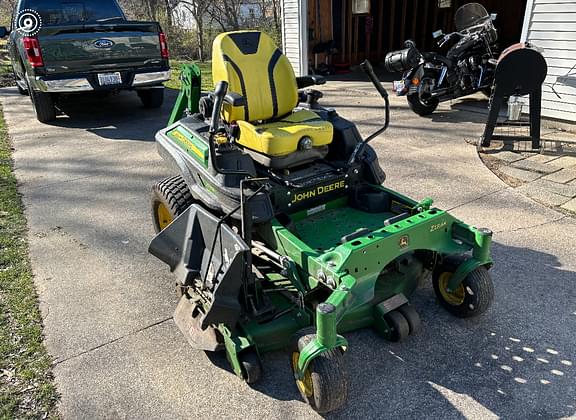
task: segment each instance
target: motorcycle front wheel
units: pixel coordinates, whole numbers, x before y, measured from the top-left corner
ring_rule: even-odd
[[[426,116],[431,114],[435,111],[439,104],[439,100],[436,98],[429,98],[423,97],[423,90],[428,86],[434,86],[435,82],[434,74],[433,74],[427,70],[420,82],[420,86],[417,92],[407,95],[408,103],[412,111],[421,116]]]

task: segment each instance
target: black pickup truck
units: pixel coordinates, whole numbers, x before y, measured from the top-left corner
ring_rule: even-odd
[[[9,35],[8,48],[15,76],[20,93],[30,95],[38,120],[46,122],[56,119],[59,96],[64,95],[100,91],[135,90],[145,107],[156,108],[162,106],[164,91],[163,82],[170,79],[169,56],[166,38],[157,22],[137,22],[128,20],[116,0],[18,0],[13,13],[11,28],[0,28],[0,37]]]

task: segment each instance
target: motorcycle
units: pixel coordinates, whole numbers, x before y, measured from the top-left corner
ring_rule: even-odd
[[[393,89],[397,96],[406,96],[410,107],[415,113],[421,116],[432,114],[441,102],[457,98],[481,91],[489,97],[491,93],[497,61],[495,57],[497,37],[497,31],[493,23],[497,14],[490,15],[483,6],[477,3],[469,3],[459,8],[455,15],[456,32],[445,34],[440,30],[433,33],[440,52],[420,52],[413,41],[407,40],[404,44],[405,49],[386,54],[385,67],[388,72],[403,72],[403,79],[393,82]]]

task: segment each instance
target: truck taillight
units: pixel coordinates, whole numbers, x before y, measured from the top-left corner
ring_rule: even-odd
[[[27,59],[32,67],[40,67],[44,66],[44,63],[40,46],[39,42],[37,38],[29,37],[23,37],[23,44]]]
[[[169,59],[169,53],[166,35],[165,34],[161,32],[159,35],[159,39],[161,52],[161,57],[165,59]]]

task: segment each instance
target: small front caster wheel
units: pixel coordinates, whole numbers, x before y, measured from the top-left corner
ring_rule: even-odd
[[[490,275],[486,267],[481,266],[470,273],[456,289],[450,292],[448,290],[449,281],[456,270],[459,264],[449,260],[441,265],[433,274],[433,284],[434,290],[441,304],[447,311],[453,315],[461,318],[465,318],[477,316],[485,312],[490,306],[494,298],[494,286]]]
[[[242,366],[242,370],[243,378],[247,384],[253,384],[257,382],[261,379],[262,373],[262,366],[259,357],[255,351],[248,351],[238,355]]]
[[[346,402],[347,396],[347,383],[346,376],[342,360],[342,353],[340,349],[333,349],[321,354],[311,361],[302,379],[296,379],[296,383],[302,397],[313,409],[319,413],[327,413],[335,410],[341,407]],[[314,334],[307,334],[294,338],[291,351],[291,364],[293,372],[296,373],[301,350],[316,337]]]
[[[422,324],[421,319],[419,315],[414,306],[409,304],[404,305],[397,309],[406,319],[409,325],[410,335],[417,334],[421,330]]]
[[[398,310],[394,310],[384,315],[384,320],[388,327],[384,337],[387,340],[391,342],[400,342],[405,340],[409,336],[410,332],[410,326],[409,322],[405,316]]]

